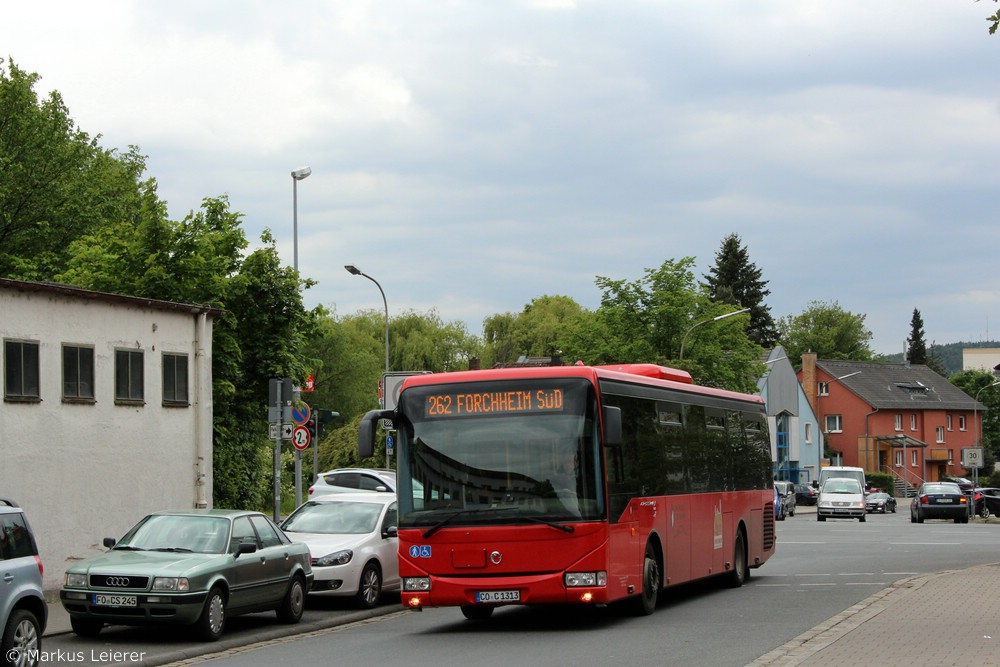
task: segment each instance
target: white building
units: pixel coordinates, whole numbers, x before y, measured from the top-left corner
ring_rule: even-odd
[[[993,373],[997,373],[1000,368],[1000,349],[996,348],[963,348],[963,370],[979,370]]]
[[[213,308],[94,292],[70,286],[0,279],[0,337],[3,343],[0,371],[3,382],[3,401],[0,405],[0,496],[13,499],[27,510],[44,565],[46,590],[59,588],[67,564],[100,551],[103,536],[119,537],[148,511],[212,506],[212,382],[211,363],[213,319],[222,312]]]

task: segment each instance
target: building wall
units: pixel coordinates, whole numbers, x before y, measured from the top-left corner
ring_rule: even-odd
[[[168,508],[182,509],[211,505],[212,469],[211,319],[204,313],[143,307],[140,302],[111,302],[98,299],[80,299],[58,293],[0,288],[0,338],[38,342],[40,402],[2,401],[0,411],[0,495],[14,499],[26,509],[36,535],[44,565],[46,588],[58,588],[67,564],[102,550],[101,541],[104,536],[119,537],[147,512]],[[94,346],[94,403],[65,403],[62,398],[62,344]],[[115,350],[124,348],[143,351],[145,405],[115,405]],[[188,407],[165,407],[162,403],[162,353],[180,353],[188,355]]]
[[[993,372],[1000,364],[1000,349],[994,348],[963,348],[963,370],[980,370],[989,372]]]

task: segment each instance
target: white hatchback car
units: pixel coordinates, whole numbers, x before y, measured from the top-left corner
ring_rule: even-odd
[[[308,491],[310,499],[323,495],[334,493],[349,493],[363,491],[389,492],[394,493],[396,489],[396,473],[393,469],[370,468],[341,468],[327,471],[319,474],[315,483],[309,487]]]
[[[293,512],[280,526],[292,541],[305,543],[310,548],[314,580],[310,592],[336,596],[353,596],[358,605],[364,608],[372,608],[377,605],[382,592],[398,590],[400,585],[398,570],[397,507],[395,494],[362,492],[329,494],[307,501]]]

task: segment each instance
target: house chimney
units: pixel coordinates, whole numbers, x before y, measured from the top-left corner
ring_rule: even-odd
[[[802,378],[801,385],[814,414],[818,415],[817,404],[817,396],[818,388],[816,370],[817,353],[808,352],[802,354]]]

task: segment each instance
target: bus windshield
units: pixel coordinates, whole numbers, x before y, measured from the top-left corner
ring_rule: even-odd
[[[404,391],[399,401],[398,468],[399,527],[451,525],[567,522],[602,519],[605,515],[595,395],[589,382],[582,378],[534,379],[451,385],[416,386]]]

